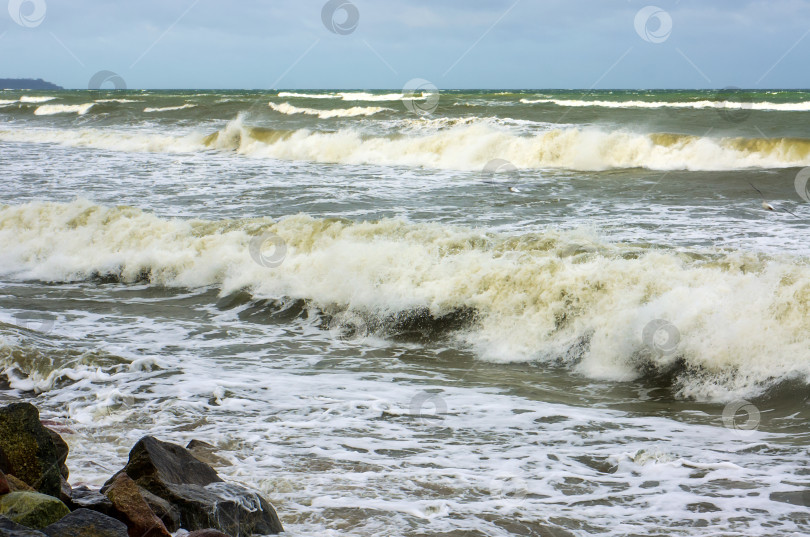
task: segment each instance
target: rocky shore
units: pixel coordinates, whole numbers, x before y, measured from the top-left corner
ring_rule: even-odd
[[[40,419],[38,409],[29,403],[16,403],[0,408],[0,537],[167,537],[173,534],[191,537],[243,537],[281,533],[283,529],[275,510],[264,498],[240,485],[226,482],[203,460],[214,448],[204,442],[194,440],[184,447],[147,436],[138,441],[130,452],[128,463],[98,490],[86,486],[70,487],[67,463],[69,448],[60,435]]]

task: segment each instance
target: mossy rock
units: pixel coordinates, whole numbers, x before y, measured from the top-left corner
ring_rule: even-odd
[[[8,472],[44,494],[58,497],[61,489],[60,456],[50,431],[41,424],[37,408],[28,403],[16,403],[0,408],[0,448],[4,453],[7,460]]]
[[[15,523],[34,529],[41,529],[58,521],[71,512],[66,505],[56,498],[35,492],[13,492],[0,497],[0,514]]]

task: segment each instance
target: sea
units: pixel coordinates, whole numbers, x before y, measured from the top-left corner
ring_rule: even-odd
[[[70,448],[70,483],[99,486],[125,464],[129,449],[145,434],[183,445],[195,438],[216,446],[220,476],[259,490],[276,508],[289,536],[347,537],[656,536],[796,536],[810,533],[810,189],[810,91],[728,89],[719,91],[441,90],[423,85],[416,90],[158,91],[1,91],[0,98],[0,404],[28,400],[59,427]]]

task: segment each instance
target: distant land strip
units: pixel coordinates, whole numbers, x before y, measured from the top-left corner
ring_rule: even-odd
[[[4,89],[17,90],[21,89],[34,90],[59,90],[63,89],[62,87],[46,81],[42,79],[4,79],[0,78],[0,89]]]

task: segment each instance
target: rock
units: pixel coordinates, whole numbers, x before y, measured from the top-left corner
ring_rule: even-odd
[[[9,466],[10,464],[6,455],[2,448],[2,446],[0,446],[0,471],[4,472],[5,473],[9,473]]]
[[[4,516],[14,522],[35,529],[41,529],[59,520],[71,512],[61,501],[56,498],[35,492],[12,492],[0,497],[0,515]]]
[[[153,513],[161,519],[168,531],[175,532],[180,529],[181,521],[179,508],[171,504],[167,501],[153,494],[142,487],[138,487],[139,491],[149,506]]]
[[[60,492],[59,499],[67,505],[70,501],[72,493],[72,489],[69,483],[63,478],[61,478],[60,483]]]
[[[66,461],[69,453],[69,448],[67,444],[58,433],[51,429],[46,427],[45,429],[48,433],[55,446],[60,468],[60,474],[66,481],[69,476],[69,471],[66,465]]]
[[[8,473],[20,479],[38,491],[58,498],[60,491],[60,456],[49,431],[40,423],[38,409],[29,403],[16,403],[0,408],[0,448],[4,451],[8,461]]]
[[[46,537],[45,534],[40,532],[15,523],[7,518],[0,516],[0,536],[5,537]]]
[[[273,508],[260,496],[238,485],[223,483],[214,483],[206,487],[195,485],[167,485],[169,495],[166,499],[178,507],[181,514],[181,526],[189,530],[204,529],[213,527],[236,537],[246,537],[256,533],[264,535],[280,533],[283,529]]]
[[[113,508],[112,502],[104,495],[86,486],[80,486],[72,489],[70,500],[65,504],[73,511],[83,508],[99,512],[108,516],[112,516]]]
[[[57,522],[44,528],[43,532],[49,537],[128,537],[127,528],[125,524],[109,516],[87,509],[77,509]]]
[[[211,528],[219,530],[234,537],[242,537],[254,534],[274,534],[284,531],[273,507],[257,494],[239,485],[225,483],[211,467],[195,458],[186,448],[147,436],[142,439],[133,447],[124,471],[139,486],[179,508],[182,527],[190,531]]]
[[[134,481],[125,472],[119,472],[113,479],[109,486],[105,485],[104,493],[111,501],[115,510],[116,517],[127,525],[129,532],[129,537],[171,537],[163,523],[152,511],[140,492]]]
[[[26,491],[35,492],[35,490],[27,484],[22,481],[11,474],[7,474],[5,477],[9,485],[11,492],[22,492]]]
[[[231,466],[231,463],[223,458],[216,455],[217,449],[212,445],[203,441],[197,440],[191,440],[186,447],[192,454],[197,459],[211,466]]]
[[[139,485],[162,497],[164,496],[152,489],[160,490],[164,484],[181,484],[205,486],[215,482],[223,481],[211,467],[195,458],[189,451],[178,445],[160,441],[153,437],[147,435],[134,446],[129,455],[129,460],[124,470],[130,477],[137,481]]]
[[[229,537],[229,536],[217,530],[211,529],[206,529],[202,530],[197,530],[190,533],[185,537]]]
[[[11,491],[10,486],[6,478],[5,474],[1,471],[0,472],[0,495],[3,495],[8,493]]]

